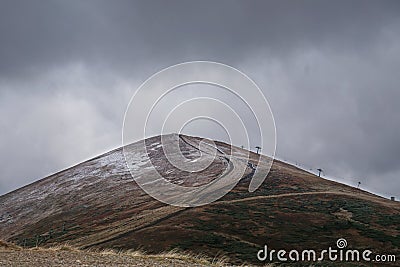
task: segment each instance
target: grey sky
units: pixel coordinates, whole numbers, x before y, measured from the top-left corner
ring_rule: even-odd
[[[276,120],[278,157],[324,169],[327,175],[354,185],[360,180],[363,187],[384,195],[400,196],[400,107],[398,103],[400,96],[400,3],[396,1],[132,1],[3,1],[0,5],[0,194],[4,193],[120,145],[122,120],[126,106],[133,92],[149,76],[167,66],[190,60],[210,60],[229,64],[248,74],[263,90],[269,101]],[[218,137],[218,130],[210,131],[211,137]]]

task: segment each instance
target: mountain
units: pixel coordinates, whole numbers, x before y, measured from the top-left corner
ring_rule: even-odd
[[[349,249],[370,249],[375,254],[394,254],[400,261],[400,203],[342,184],[324,179],[289,164],[275,160],[267,177],[258,190],[249,194],[248,188],[259,156],[252,152],[243,177],[232,191],[217,201],[207,205],[192,208],[171,206],[153,199],[136,184],[125,164],[122,147],[45,178],[0,197],[0,238],[24,247],[49,246],[67,242],[75,247],[86,248],[143,249],[154,254],[176,248],[194,253],[202,253],[209,256],[226,255],[232,263],[266,264],[257,259],[257,252],[267,244],[269,249],[301,250],[308,249],[321,250],[336,246],[338,238],[346,238]],[[177,184],[196,186],[212,181],[225,172],[229,163],[225,156],[216,157],[210,166],[198,173],[185,172],[174,168],[165,157],[159,136],[145,139],[151,162],[164,177]],[[181,135],[169,135],[171,139],[178,141],[183,155],[193,162],[200,155],[199,146],[201,138]],[[132,167],[135,178],[146,177],[149,163],[139,155],[136,165]],[[242,149],[220,142],[215,142],[221,155],[230,153],[231,148],[238,153]]]

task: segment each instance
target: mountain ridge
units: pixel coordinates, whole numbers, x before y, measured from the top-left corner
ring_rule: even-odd
[[[332,245],[337,238],[344,236],[356,246],[361,248],[371,244],[377,248],[399,253],[400,239],[400,204],[359,189],[321,178],[304,170],[280,161],[274,161],[270,172],[261,187],[253,193],[248,193],[248,186],[253,170],[249,166],[235,188],[221,199],[208,205],[191,208],[169,206],[150,197],[136,184],[125,164],[122,148],[118,148],[0,196],[0,238],[26,247],[51,245],[67,242],[82,248],[144,249],[154,253],[176,248],[188,251],[202,252],[212,257],[219,253],[225,254],[236,264],[246,263],[263,264],[256,259],[256,253],[266,243],[276,248],[299,248],[302,244],[310,248]],[[195,184],[215,179],[225,170],[226,164],[223,159],[216,158],[208,169],[194,175],[173,169],[162,153],[159,135],[145,140],[152,162],[171,182]],[[189,160],[194,160],[200,155],[195,146],[191,146],[179,141],[182,150]],[[138,166],[134,167],[136,176],[146,175],[147,161],[138,161]],[[216,141],[217,148],[226,153],[232,149],[240,152],[240,148]],[[250,151],[249,163],[256,164],[259,156]],[[185,136],[191,143],[198,144],[202,138]],[[313,241],[312,234],[317,235]]]

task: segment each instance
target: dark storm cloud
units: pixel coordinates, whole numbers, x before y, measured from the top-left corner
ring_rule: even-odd
[[[1,52],[0,74],[13,74],[24,69],[40,71],[36,68],[59,66],[60,62],[87,61],[93,64],[113,64],[119,67],[136,66],[159,58],[179,63],[182,58],[198,58],[211,57],[233,63],[247,57],[247,51],[261,47],[276,55],[283,55],[300,49],[304,46],[332,45],[334,49],[348,49],[357,50],[369,46],[384,25],[398,18],[399,5],[396,1],[381,3],[377,1],[317,1],[278,1],[272,2],[254,1],[249,4],[243,1],[211,1],[207,2],[181,1],[172,2],[160,1],[121,1],[117,3],[106,1],[3,1],[0,12]]]
[[[400,81],[396,71],[400,68],[400,2],[394,1],[1,1],[0,6],[0,59],[1,161],[0,166],[1,192],[5,192],[42,176],[119,145],[122,117],[130,95],[147,77],[164,67],[188,60],[213,60],[233,65],[252,77],[263,89],[271,104],[276,120],[278,136],[277,154],[314,167],[323,167],[329,175],[361,180],[377,193],[398,195],[400,167],[399,91]]]

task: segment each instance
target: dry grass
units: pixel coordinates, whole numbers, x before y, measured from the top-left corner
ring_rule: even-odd
[[[22,249],[22,248],[12,243],[6,242],[2,240],[0,240],[0,248],[3,249],[7,249],[18,250]]]
[[[202,254],[195,254],[188,252],[181,251],[176,249],[155,254],[149,254],[142,250],[117,250],[109,248],[103,249],[96,249],[94,248],[82,250],[67,243],[54,246],[50,247],[43,247],[23,248],[12,243],[0,240],[0,249],[7,250],[22,250],[31,251],[50,252],[59,251],[75,253],[86,253],[98,255],[126,256],[134,258],[149,259],[168,259],[179,260],[185,262],[190,265],[191,264],[199,264],[209,266],[230,266],[228,262],[228,258],[224,256],[219,256],[212,259]]]
[[[224,256],[216,257],[212,259],[202,254],[195,254],[188,252],[181,251],[177,249],[172,250],[163,252],[156,254],[149,254],[145,252],[147,251],[141,250],[118,250],[107,248],[108,249],[103,249],[99,250],[97,249],[93,249],[85,250],[94,253],[98,253],[102,255],[121,255],[133,257],[147,258],[156,259],[160,258],[165,259],[174,259],[184,261],[190,263],[194,263],[207,265],[212,266],[228,266],[228,258]]]
[[[81,251],[77,248],[68,244],[69,243],[64,243],[66,244],[61,244],[47,248],[43,248],[37,247],[39,249],[43,249],[55,251],[70,251],[77,252]]]

